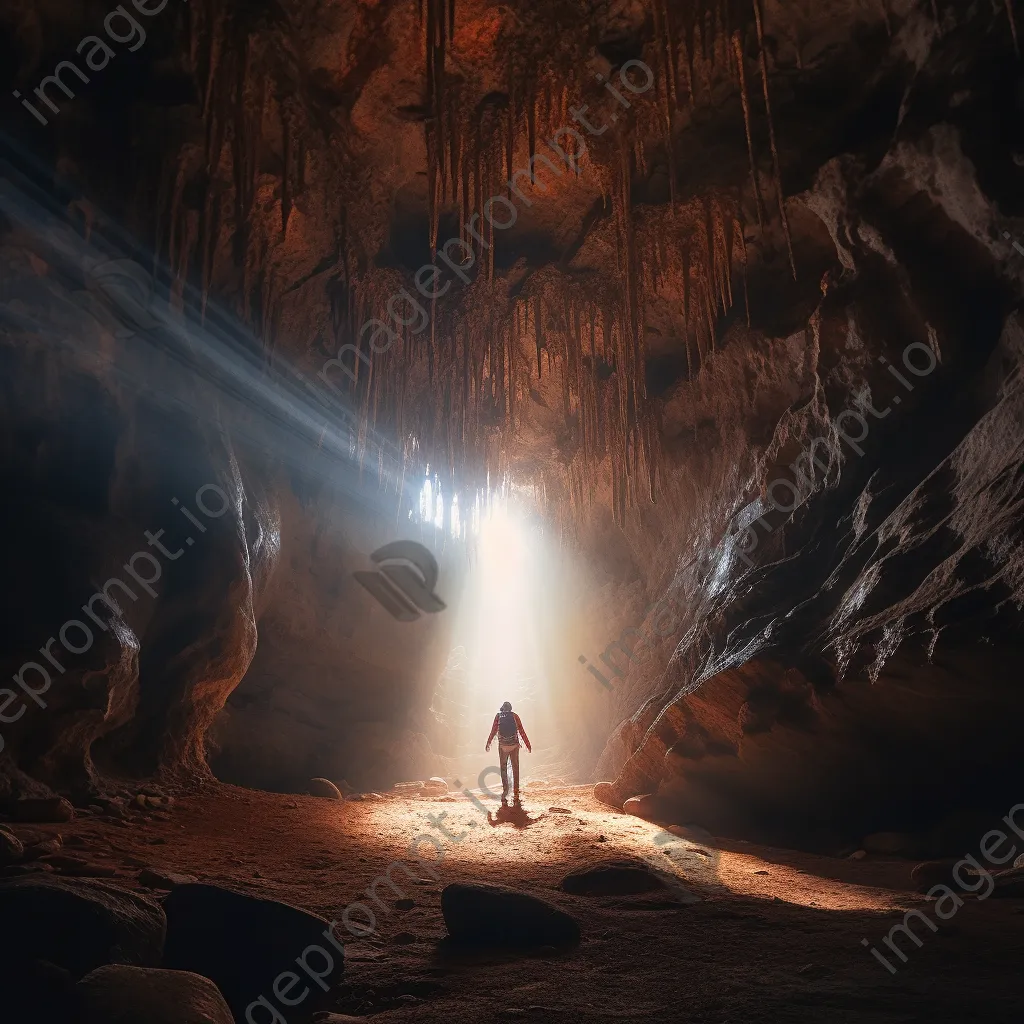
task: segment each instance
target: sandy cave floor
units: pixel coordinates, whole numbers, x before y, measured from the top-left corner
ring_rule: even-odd
[[[813,1022],[1018,1022],[1022,1019],[1021,954],[1024,949],[1024,899],[970,899],[935,934],[918,925],[925,944],[919,949],[902,940],[910,958],[893,977],[860,944],[865,936],[876,946],[908,908],[934,908],[910,889],[911,861],[881,857],[853,862],[723,840],[701,853],[684,843],[655,844],[662,828],[598,804],[589,786],[525,788],[523,805],[533,823],[521,829],[508,822],[492,826],[463,795],[344,803],[216,785],[180,800],[167,818],[123,824],[86,817],[62,826],[34,826],[30,831],[78,838],[91,860],[118,868],[118,881],[131,888],[141,865],[181,871],[257,895],[282,900],[335,920],[351,902],[369,902],[364,889],[396,859],[409,864],[417,881],[398,868],[392,876],[415,905],[404,911],[393,906],[398,894],[381,884],[375,936],[346,942],[345,976],[319,1007],[385,1021],[637,1021],[653,1018],[709,1024],[746,1021]],[[571,952],[524,955],[454,952],[447,947],[439,903],[442,886],[461,880],[508,884],[551,900],[580,920],[584,940]],[[570,870],[616,855],[638,857],[677,874],[701,901],[689,905],[670,892],[630,897],[579,897],[562,894],[557,883]],[[406,851],[415,835],[434,831],[446,851],[434,881]],[[457,844],[429,827],[425,816],[443,814]],[[426,841],[419,847],[425,860],[436,853]]]

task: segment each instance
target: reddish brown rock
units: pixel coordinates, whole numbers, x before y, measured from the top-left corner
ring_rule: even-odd
[[[194,973],[112,965],[99,968],[82,979],[77,985],[81,1008],[81,1024],[200,1024],[235,1024],[232,1014],[217,986],[210,980]]]

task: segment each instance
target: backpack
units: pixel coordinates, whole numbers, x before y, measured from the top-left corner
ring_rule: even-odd
[[[498,716],[498,721],[499,737],[502,742],[510,743],[516,740],[518,730],[513,712],[507,712],[499,711]]]

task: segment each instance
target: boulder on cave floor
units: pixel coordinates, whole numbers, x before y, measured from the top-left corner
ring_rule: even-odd
[[[666,883],[651,867],[642,861],[634,859],[620,859],[603,861],[565,876],[560,883],[561,890],[573,895],[602,896],[636,895],[666,888]]]
[[[342,801],[345,798],[339,788],[332,782],[324,778],[317,777],[310,780],[308,787],[308,793],[312,796]]]
[[[98,881],[65,879],[36,874],[0,881],[0,920],[6,924],[0,930],[0,963],[44,960],[64,968],[77,978],[104,964],[123,963],[144,966],[157,966],[162,958],[167,920],[159,904],[143,896]]]
[[[80,1011],[79,1024],[236,1024],[222,993],[212,981],[195,973],[113,965],[100,967],[82,979],[77,985]]]
[[[77,1009],[78,1002],[75,981],[69,971],[45,960],[0,962],[0,989],[3,993],[3,1024],[78,1024]]]
[[[162,904],[167,917],[167,937],[163,968],[194,972],[214,981],[238,1020],[245,1020],[246,1006],[273,991],[274,980],[286,969],[301,971],[295,958],[306,955],[309,971],[320,975],[327,986],[339,978],[343,970],[343,949],[332,941],[329,922],[300,909],[283,903],[242,894],[219,886],[199,883],[179,886],[172,890]]]
[[[595,784],[593,792],[594,796],[599,802],[612,807],[617,810],[621,810],[623,806],[623,800],[612,782],[599,782]]]
[[[59,823],[71,821],[75,816],[74,806],[63,797],[44,797],[42,798],[24,798],[16,800],[6,805],[5,810],[13,821],[28,823]]]
[[[506,947],[563,946],[579,941],[580,935],[579,925],[573,917],[542,899],[504,887],[479,883],[452,883],[443,889],[441,895],[441,909],[450,938],[455,942],[486,946]]]
[[[652,794],[641,794],[627,799],[622,805],[623,813],[634,815],[649,821],[655,822],[659,820],[658,810],[656,804],[656,796]]]

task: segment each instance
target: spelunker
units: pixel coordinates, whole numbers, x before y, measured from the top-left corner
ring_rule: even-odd
[[[518,715],[513,712],[511,702],[505,701],[495,717],[484,751],[489,752],[492,742],[497,734],[499,741],[499,755],[500,769],[503,785],[502,806],[506,806],[509,788],[508,765],[511,760],[513,779],[514,805],[520,806],[519,781],[519,767],[520,735],[528,751],[532,753],[532,747]]]

